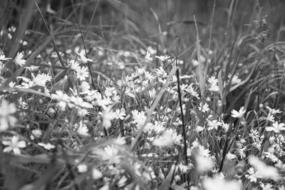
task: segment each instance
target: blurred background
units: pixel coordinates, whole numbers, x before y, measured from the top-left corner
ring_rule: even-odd
[[[46,24],[54,30],[59,29],[67,35],[75,36],[74,25],[85,31],[84,35],[85,39],[112,41],[113,45],[121,46],[125,44],[136,43],[143,45],[156,42],[155,43],[171,52],[175,48],[184,49],[193,43],[196,38],[196,32],[198,31],[201,42],[210,46],[219,46],[219,42],[227,38],[232,38],[244,32],[256,31],[265,33],[266,39],[270,41],[283,40],[285,36],[284,27],[283,27],[285,16],[285,1],[281,0],[170,0],[159,0],[159,1],[147,0],[59,0],[37,1],[43,15],[40,15],[38,10],[34,4],[34,0],[2,0],[0,6],[0,25],[2,30],[1,35],[2,39],[1,46],[4,50],[9,51],[12,47],[11,43],[3,39],[3,35],[9,27],[14,26],[20,31],[30,30],[37,38],[46,32]],[[43,17],[48,21],[45,25]],[[195,20],[197,24],[195,27]]]

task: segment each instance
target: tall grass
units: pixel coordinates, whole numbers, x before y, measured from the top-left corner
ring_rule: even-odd
[[[223,33],[215,33],[221,26],[217,25],[215,17],[218,1],[213,2],[209,25],[203,25],[195,15],[192,20],[166,23],[155,8],[149,9],[151,14],[144,18],[154,18],[158,33],[149,37],[143,29],[147,22],[139,25],[140,16],[130,4],[117,0],[104,2],[72,1],[69,5],[63,3],[54,10],[47,4],[34,1],[29,2],[21,15],[25,15],[25,21],[16,27],[9,26],[1,32],[3,41],[13,45],[6,47],[3,43],[1,52],[0,149],[0,189],[18,190],[63,189],[178,189],[201,189],[205,190],[226,189],[284,189],[285,185],[284,97],[283,79],[285,44],[281,41],[274,41],[268,37],[270,30],[261,10],[254,12],[253,18],[245,30],[235,30],[234,21],[238,8],[237,1],[230,1]],[[193,32],[188,36],[175,36],[167,27],[181,23],[190,24]],[[36,21],[42,25],[36,27],[32,23]],[[104,11],[108,10],[111,15],[104,15]],[[96,9],[89,11],[91,5]]]

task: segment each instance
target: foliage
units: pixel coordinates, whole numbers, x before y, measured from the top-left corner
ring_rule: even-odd
[[[43,5],[31,1],[35,4],[25,6],[29,10],[33,5],[41,18],[42,30],[46,30],[48,35],[38,37],[32,27],[21,23],[18,27],[10,26],[1,32],[1,38],[11,46],[2,45],[0,60],[1,75],[0,82],[0,188],[11,190],[62,189],[178,189],[203,189],[207,190],[224,189],[284,189],[285,160],[284,73],[285,44],[281,41],[271,41],[268,37],[269,32],[265,17],[252,21],[247,30],[235,34],[229,32],[225,38],[217,34],[206,37],[199,32],[200,27],[194,17],[195,35],[193,36],[195,45],[185,50],[188,42],[170,43],[173,47],[166,47],[159,38],[154,44],[145,40],[145,36],[123,28],[122,24],[128,24],[127,19],[110,29],[101,26],[98,33],[94,32],[91,23],[84,25],[89,18],[82,12],[66,18],[61,6],[58,10],[46,9],[48,16],[44,14]],[[74,12],[89,5],[87,0],[69,5]],[[61,21],[48,25],[52,18]],[[15,42],[14,36],[20,37],[21,43]],[[37,20],[34,15],[30,15],[31,20]],[[119,21],[123,17],[116,12]],[[209,23],[215,30],[215,22]],[[114,4],[125,8],[125,4]],[[56,19],[59,10],[63,11]]]

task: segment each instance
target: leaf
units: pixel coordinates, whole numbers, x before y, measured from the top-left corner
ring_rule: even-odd
[[[172,166],[168,174],[158,189],[159,190],[165,190],[170,188],[171,186],[172,181],[175,173],[176,167],[177,166],[173,165]]]

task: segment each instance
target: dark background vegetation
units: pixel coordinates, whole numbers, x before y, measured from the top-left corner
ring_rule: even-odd
[[[42,11],[43,15],[47,20],[49,25],[55,30],[61,27],[65,28],[65,34],[72,34],[74,24],[91,29],[84,37],[93,40],[100,39],[109,40],[117,37],[122,39],[116,39],[117,44],[122,44],[121,41],[132,41],[130,34],[136,36],[145,37],[145,39],[153,39],[157,42],[166,47],[170,47],[173,43],[178,43],[176,39],[181,39],[186,46],[194,42],[195,36],[194,15],[199,26],[200,34],[203,40],[208,38],[210,34],[221,39],[227,35],[235,35],[250,29],[249,23],[253,21],[260,21],[261,17],[267,21],[268,25],[268,38],[271,40],[280,40],[284,39],[283,25],[285,16],[285,2],[281,0],[234,0],[230,1],[226,0],[161,0],[157,1],[147,0],[134,1],[130,0],[51,0],[47,1],[39,1],[39,5]],[[30,29],[34,34],[36,39],[46,33],[46,27],[32,0],[2,0],[0,6],[0,25],[3,32],[10,26],[16,26],[18,30]],[[14,47],[12,42],[6,43],[2,39],[1,46],[7,52],[13,51],[10,49]],[[53,14],[47,9],[48,5],[56,12]],[[118,36],[113,36],[114,32],[117,32]],[[229,34],[228,27],[233,31]],[[211,23],[216,27],[211,29]]]

